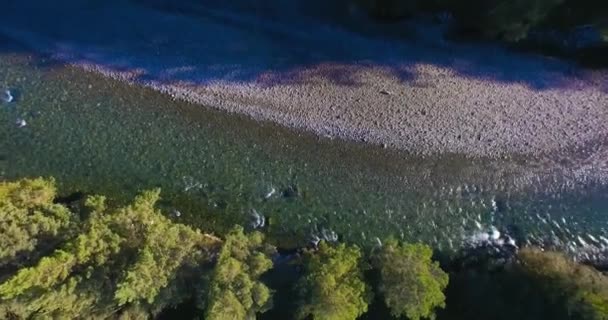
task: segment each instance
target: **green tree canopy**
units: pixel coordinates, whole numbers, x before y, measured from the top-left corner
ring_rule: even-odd
[[[438,263],[432,261],[432,249],[426,245],[418,244],[404,244],[390,238],[374,256],[374,266],[380,273],[379,293],[383,295],[384,300],[392,315],[396,317],[405,316],[409,319],[416,320],[423,318],[433,318],[435,314],[435,308],[445,308],[445,297],[443,293],[448,284],[448,275],[439,267]]]
[[[236,320],[255,319],[257,313],[262,313],[272,308],[272,291],[260,280],[260,276],[270,269],[273,265],[270,257],[275,251],[274,247],[263,244],[264,236],[257,231],[250,234],[245,234],[242,227],[235,227],[227,236],[219,254],[217,264],[211,278],[205,319],[212,320]]]
[[[354,0],[359,3],[373,16],[384,19],[396,19],[431,11],[437,12],[439,11],[452,13],[454,18],[454,25],[458,30],[492,39],[500,39],[510,41],[518,41],[526,38],[530,31],[536,28],[567,31],[583,25],[598,27],[608,42],[608,2],[603,0]]]
[[[593,320],[608,319],[608,278],[593,268],[577,263],[557,252],[545,252],[533,249],[524,249],[518,255],[519,261],[518,270],[537,287],[541,290],[541,294],[554,304],[553,308],[561,309],[564,315],[571,319],[588,319]]]
[[[472,265],[464,265],[451,275],[446,313],[452,319],[469,319],[474,318],[504,320],[518,319],[527,320],[545,319],[564,320],[587,320],[608,319],[608,277],[594,269],[576,262],[560,253],[529,248],[521,250],[512,260],[502,263],[502,267],[491,261],[477,261]]]
[[[472,0],[470,1],[454,1],[452,9],[460,25],[466,28],[476,30],[486,37],[491,38],[499,38],[512,41],[520,40],[526,37],[530,29],[541,24],[550,13],[562,4],[565,0]]]
[[[53,200],[56,195],[56,191],[53,180],[36,179],[0,183],[0,268],[9,264],[18,265],[31,258],[35,255],[35,251],[43,251],[51,245],[68,237],[72,228],[79,218],[62,205],[54,204]]]
[[[162,215],[154,206],[159,198],[159,190],[143,192],[132,204],[125,207],[111,210],[107,209],[103,197],[96,196],[88,199],[87,204],[91,213],[88,218],[79,225],[78,232],[68,239],[51,253],[28,267],[23,267],[4,279],[0,286],[0,317],[22,319],[33,317],[40,318],[90,319],[114,317],[132,318],[136,315],[148,315],[157,313],[166,306],[178,304],[188,297],[183,296],[191,291],[186,287],[176,290],[175,285],[186,283],[183,278],[190,277],[196,282],[201,276],[192,270],[202,270],[200,266],[210,260],[210,253],[215,252],[221,240],[183,225],[174,223]],[[29,208],[39,208],[51,202],[54,195],[53,181],[34,180],[20,182],[12,186],[13,191],[0,191],[2,198]],[[69,216],[69,209],[55,204],[55,210]],[[32,237],[41,240],[41,233],[32,233]],[[6,214],[5,206],[1,206],[2,214]],[[23,215],[33,211],[22,211]]]
[[[308,250],[305,254],[305,275],[299,284],[301,299],[301,304],[297,314],[300,319],[309,318],[327,320],[354,320],[366,312],[371,297],[370,290],[363,280],[362,267],[362,253],[358,247],[341,244],[333,246],[321,241],[317,250]]]

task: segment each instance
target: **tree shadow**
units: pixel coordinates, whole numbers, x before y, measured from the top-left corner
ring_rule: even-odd
[[[36,0],[7,0],[4,11],[9,13],[0,23],[0,31],[24,44],[23,48],[48,53],[59,60],[72,63],[96,65],[115,72],[132,73],[133,80],[202,85],[219,82],[253,84],[263,87],[298,84],[310,84],[322,80],[340,86],[356,87],[366,84],[361,72],[378,70],[406,85],[421,86],[429,85],[419,71],[421,67],[432,66],[461,77],[494,83],[519,83],[535,90],[562,88],[574,89],[595,86],[608,93],[608,82],[602,74],[590,73],[564,61],[530,54],[516,53],[495,44],[450,43],[442,39],[436,26],[413,24],[382,26],[376,30],[402,28],[409,31],[400,39],[379,32],[362,34],[345,27],[345,22],[333,23],[324,13],[315,18],[312,7],[320,2],[276,1],[278,10],[252,10],[250,5],[237,9],[203,1],[176,1],[168,8],[165,0],[141,0],[134,2],[116,0],[84,2],[73,0],[48,1]]]

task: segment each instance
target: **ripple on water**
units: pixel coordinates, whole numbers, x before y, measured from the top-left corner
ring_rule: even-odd
[[[3,154],[10,166],[3,170],[7,178],[42,175],[57,177],[63,191],[71,189],[105,193],[118,198],[127,198],[145,188],[162,187],[163,197],[184,214],[180,219],[204,228],[224,228],[237,223],[264,230],[276,238],[297,236],[327,241],[346,240],[372,247],[389,235],[408,241],[419,241],[456,250],[474,239],[506,244],[515,241],[553,245],[567,251],[598,255],[608,243],[608,235],[603,228],[608,223],[606,189],[602,184],[593,185],[585,170],[563,170],[556,173],[544,169],[542,164],[516,160],[463,159],[457,156],[419,158],[385,149],[373,150],[367,146],[335,140],[327,140],[191,105],[170,100],[157,93],[114,82],[74,69],[38,70],[31,64],[8,63],[9,59],[0,59],[0,85],[10,87],[20,78],[39,79],[44,75],[45,81],[19,81],[23,94],[14,105],[19,114],[6,108],[0,109],[0,133],[8,137]],[[14,118],[40,110],[44,111],[22,131],[15,127]],[[592,168],[606,170],[601,160],[589,159]],[[187,198],[188,207],[179,202]]]

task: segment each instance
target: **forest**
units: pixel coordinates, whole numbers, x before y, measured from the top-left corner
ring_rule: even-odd
[[[504,0],[433,0],[429,1],[411,0],[360,0],[364,8],[368,10],[371,15],[381,19],[400,19],[409,17],[422,12],[447,12],[450,16],[445,18],[452,18],[457,29],[464,32],[486,38],[513,41],[525,40],[529,36],[531,31],[542,29],[550,29],[558,31],[565,31],[584,26],[595,27],[603,34],[604,40],[608,39],[608,2],[599,0],[518,0],[514,1]]]
[[[578,263],[560,253],[531,248],[522,248],[509,254],[495,254],[494,250],[464,252],[448,259],[440,259],[431,247],[418,243],[405,243],[389,238],[375,248],[363,249],[353,244],[320,242],[316,245],[289,251],[266,239],[263,233],[236,226],[226,234],[214,235],[176,221],[176,215],[159,209],[160,190],[144,191],[127,205],[116,205],[99,195],[87,195],[75,199],[58,197],[55,180],[39,178],[0,183],[0,318],[7,319],[359,319],[608,319],[608,278],[593,267]]]

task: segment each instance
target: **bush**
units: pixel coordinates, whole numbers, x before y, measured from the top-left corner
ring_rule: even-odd
[[[53,180],[36,179],[32,180],[23,180],[16,182],[8,182],[0,183],[0,268],[9,265],[17,266],[28,260],[36,257],[38,252],[45,251],[54,244],[65,239],[70,236],[71,229],[78,220],[78,216],[63,206],[52,203],[57,193]]]
[[[526,37],[529,30],[543,22],[550,12],[559,6],[565,0],[472,0],[470,1],[454,1],[452,9],[455,18],[460,28],[466,31],[471,31],[480,35],[483,37],[493,39],[501,39],[509,41],[517,41]]]
[[[375,267],[380,272],[380,280],[379,291],[394,318],[405,316],[409,319],[416,320],[423,318],[434,318],[436,308],[445,308],[445,297],[442,291],[448,286],[448,275],[439,267],[438,263],[432,261],[432,249],[426,245],[418,244],[403,244],[393,240],[388,240],[382,248],[373,258]]]
[[[227,236],[219,255],[218,261],[211,280],[205,319],[214,320],[227,319],[234,320],[255,319],[256,313],[262,313],[272,308],[272,292],[260,279],[261,275],[273,267],[269,256],[275,252],[274,248],[263,243],[264,237],[260,232],[254,232],[248,235],[244,234],[242,227],[235,227]]]
[[[439,0],[428,1],[416,0],[360,0],[361,5],[373,16],[380,19],[389,20],[399,19],[426,12],[451,12],[455,19],[455,25],[460,34],[474,35],[482,38],[508,40],[512,42],[524,39],[533,28],[547,28],[568,31],[575,27],[583,25],[592,25],[597,27],[608,37],[608,1],[598,0]]]
[[[547,297],[553,308],[561,309],[564,315],[571,319],[608,319],[608,278],[593,268],[574,262],[560,253],[554,252],[547,252],[531,249],[525,249],[520,252],[518,270],[526,278],[537,287],[541,295]]]
[[[73,236],[63,238],[65,241],[48,254],[13,272],[5,269],[0,286],[0,319],[52,318],[106,318],[123,314],[131,319],[136,314],[147,316],[157,314],[168,305],[175,305],[189,298],[193,290],[189,283],[200,278],[201,266],[209,261],[209,252],[214,252],[220,240],[184,225],[173,223],[154,208],[160,194],[158,190],[145,192],[136,198],[131,205],[113,210],[106,209],[103,197],[91,197],[87,202],[91,213],[88,219],[77,223],[68,209],[61,205],[52,204],[55,191],[53,182],[39,179],[0,185],[0,216],[9,218],[0,219],[0,230],[10,230],[16,221],[34,221],[34,225],[20,226],[26,235],[18,242],[4,244],[4,257],[8,262],[17,265],[14,261],[20,259],[12,253],[32,250],[36,242],[56,235],[56,231],[71,223]]]
[[[305,253],[305,275],[299,284],[301,299],[300,307],[298,311],[298,318],[305,319],[343,320],[356,319],[366,311],[371,297],[369,289],[363,280],[362,265],[362,252],[355,246],[348,246],[341,244],[334,247],[322,241],[317,251],[309,250]]]
[[[455,319],[488,319],[505,320],[516,319],[527,320],[550,319],[554,320],[593,319],[608,319],[608,278],[592,268],[572,261],[559,252],[545,252],[534,249],[522,249],[516,257],[501,268],[495,268],[493,263],[480,263],[476,266],[468,265],[450,275],[450,284],[447,291],[447,303],[446,318]]]

